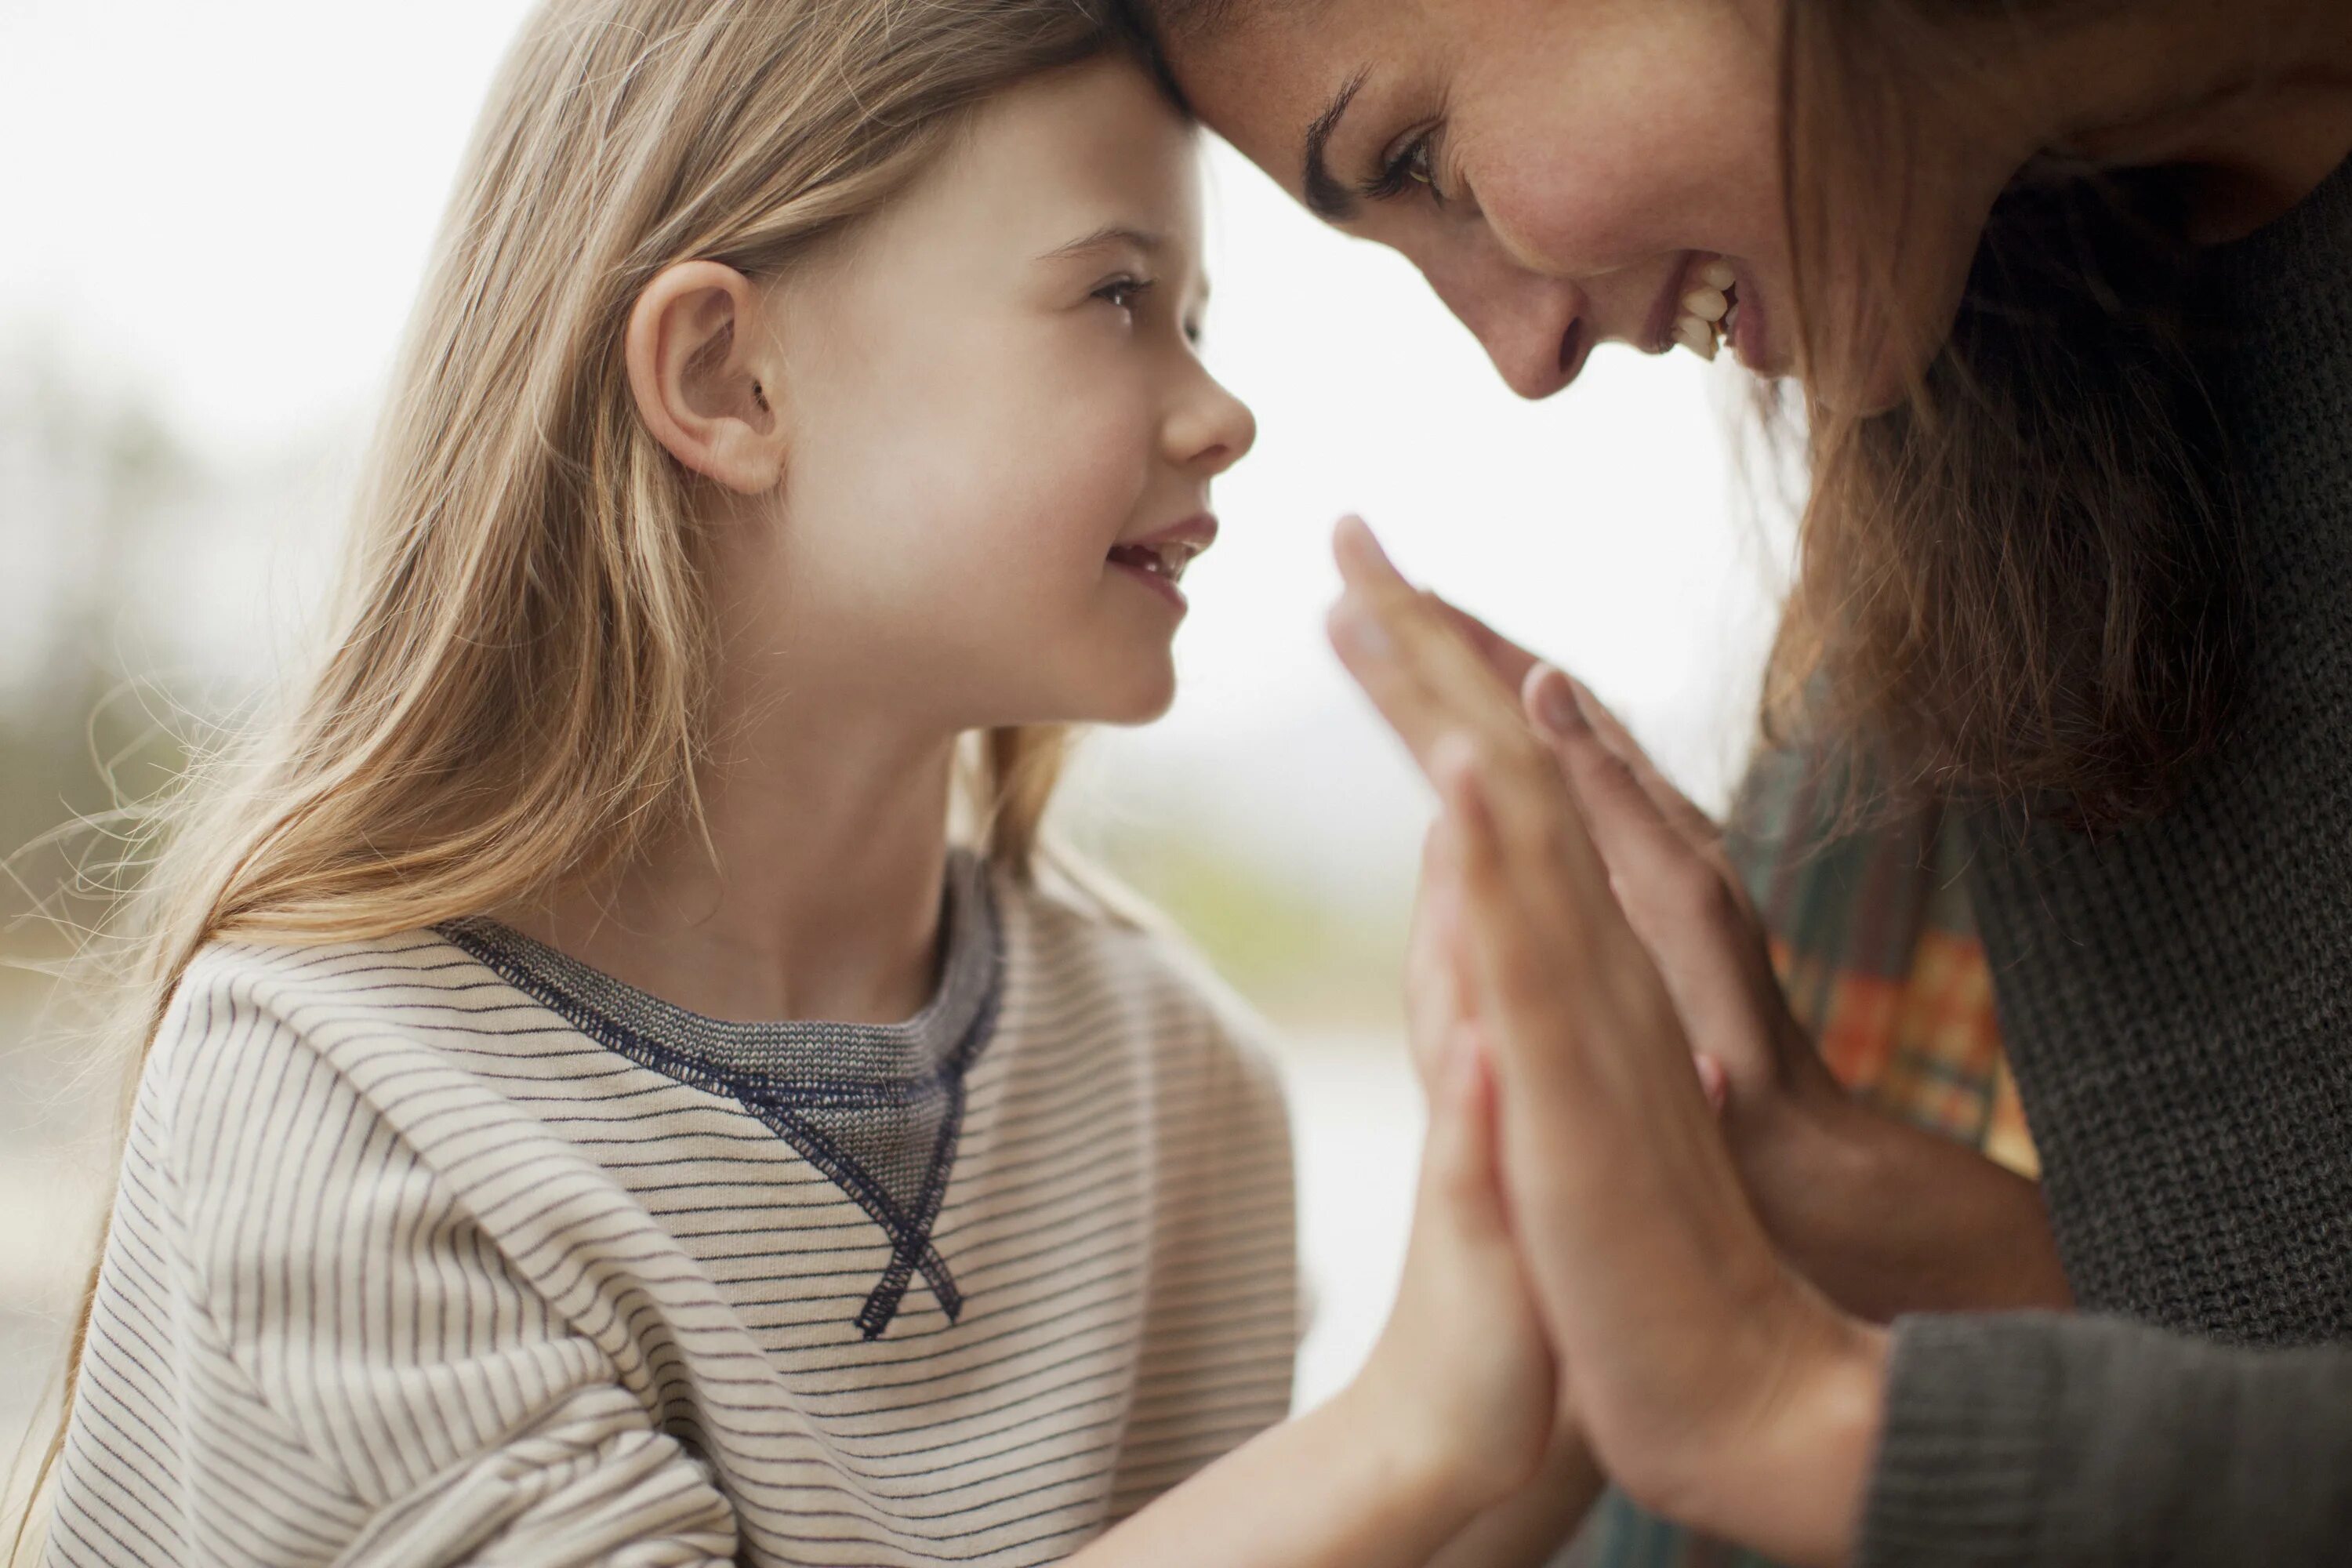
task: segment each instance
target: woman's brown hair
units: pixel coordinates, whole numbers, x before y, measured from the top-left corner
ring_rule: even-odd
[[[2196,368],[2198,268],[2178,182],[2160,172],[2101,172],[2054,149],[2017,174],[1986,222],[1950,335],[1891,409],[1852,413],[1821,389],[1862,383],[1910,258],[1864,249],[1861,237],[1903,233],[1917,162],[1912,145],[1923,103],[1981,113],[1991,98],[1959,44],[2068,29],[2115,7],[2111,0],[1790,0],[1781,45],[1781,163],[1806,374],[1801,398],[1811,486],[1801,522],[1799,567],[1767,682],[1767,730],[1865,754],[1880,784],[1898,795],[1991,798],[2100,827],[2147,816],[2165,804],[2186,765],[2219,740],[2246,616],[2245,584],[2216,420]]]

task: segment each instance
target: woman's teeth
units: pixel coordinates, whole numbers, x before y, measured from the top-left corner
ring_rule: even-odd
[[[1729,264],[1718,258],[1706,264],[1698,273],[1699,283],[1682,297],[1680,302],[1682,312],[1675,321],[1672,341],[1711,362],[1716,358],[1721,342],[1727,341],[1737,321],[1736,273]]]

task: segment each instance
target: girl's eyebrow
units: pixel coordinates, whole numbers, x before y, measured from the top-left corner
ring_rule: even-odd
[[[1147,255],[1156,255],[1166,246],[1165,237],[1124,225],[1111,224],[1057,247],[1041,256],[1040,260],[1062,259],[1123,246],[1141,251]]]

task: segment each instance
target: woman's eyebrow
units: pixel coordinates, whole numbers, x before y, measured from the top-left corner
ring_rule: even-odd
[[[1356,203],[1352,192],[1330,174],[1326,160],[1327,147],[1353,99],[1368,79],[1370,68],[1364,68],[1349,79],[1305,131],[1303,198],[1307,208],[1328,222],[1339,223],[1351,216]]]
[[[1150,255],[1157,255],[1166,245],[1165,237],[1122,224],[1110,224],[1048,251],[1038,259],[1050,261],[1086,255],[1096,251],[1125,246]]]

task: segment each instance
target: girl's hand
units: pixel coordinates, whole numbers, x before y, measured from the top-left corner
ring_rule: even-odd
[[[1875,1433],[1884,1378],[1884,1337],[1843,1316],[1780,1261],[1748,1202],[1689,1064],[1690,1043],[1667,984],[1611,892],[1609,873],[1554,756],[1451,622],[1394,574],[1360,524],[1342,530],[1341,565],[1349,587],[1332,625],[1344,660],[1440,787],[1459,845],[1461,930],[1475,976],[1468,1009],[1481,1020],[1495,1057],[1506,1186],[1528,1273],[1591,1439],[1604,1465],[1635,1497],[1692,1522],[1792,1559],[1829,1563],[1845,1556]]]
[[[1412,1228],[1395,1304],[1366,1364],[1340,1397],[1371,1430],[1416,1435],[1425,1447],[1418,1466],[1458,1508],[1475,1513],[1510,1496],[1534,1475],[1552,1437],[1558,1395],[1552,1354],[1516,1247],[1503,1197],[1496,1150],[1494,1075],[1476,1025],[1454,1026],[1435,1066]]]

